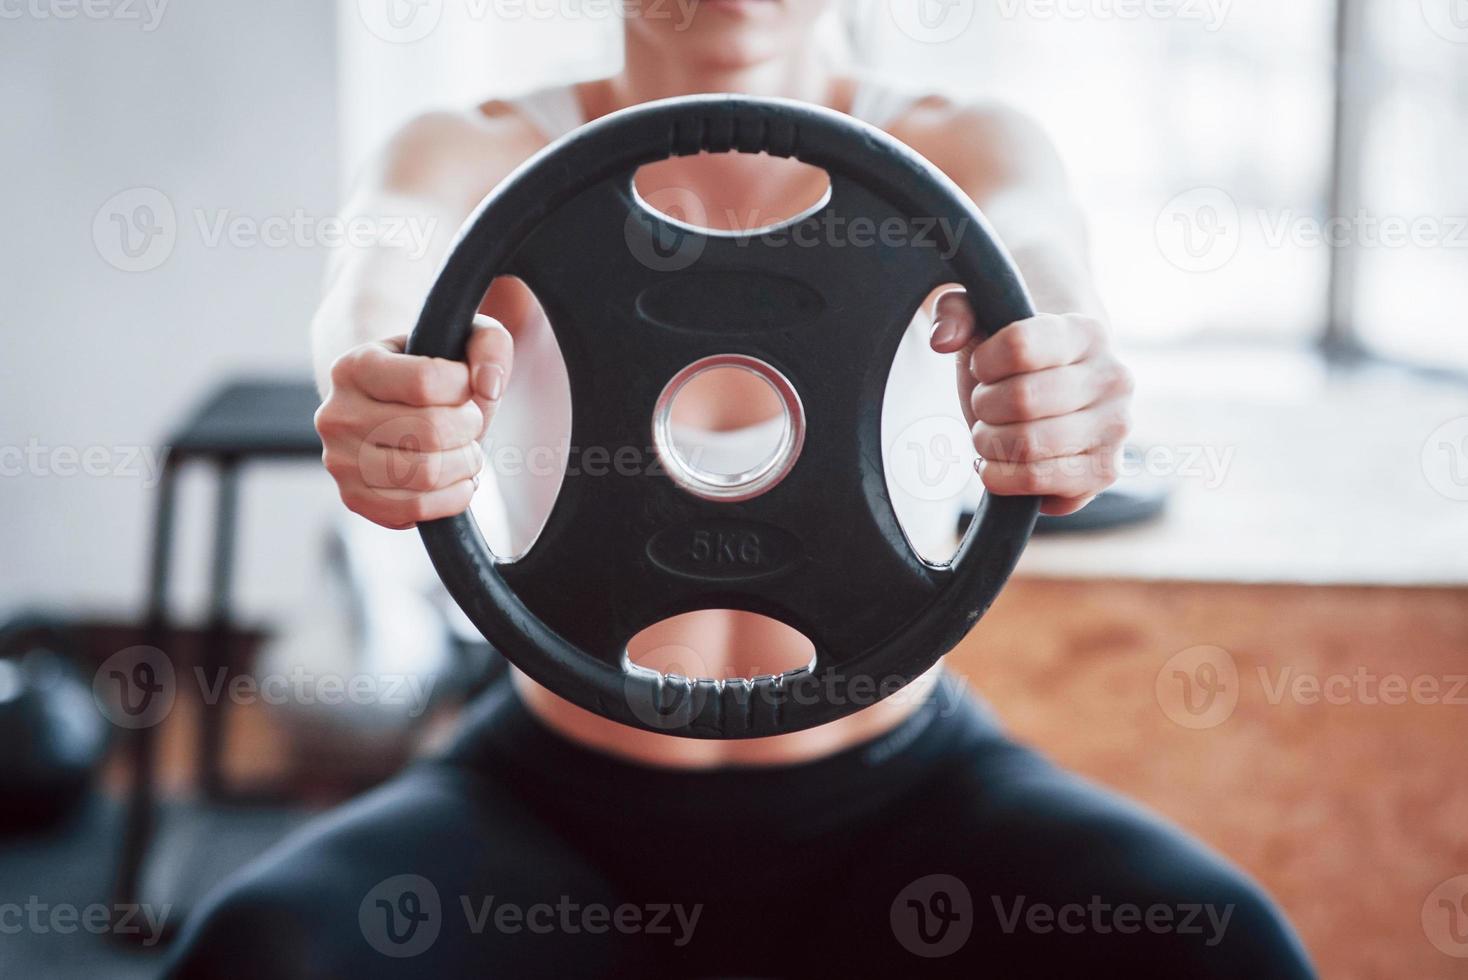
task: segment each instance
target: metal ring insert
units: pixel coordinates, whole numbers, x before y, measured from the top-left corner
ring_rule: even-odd
[[[702,358],[679,371],[661,391],[653,411],[652,434],[654,447],[667,472],[678,486],[700,498],[720,502],[740,502],[759,496],[777,485],[792,470],[804,443],[806,422],[802,403],[793,385],[782,373],[761,359],[739,354],[721,354]],[[783,423],[779,440],[773,452],[755,467],[738,473],[720,473],[703,468],[680,451],[672,435],[672,404],[686,385],[699,375],[718,368],[737,368],[750,372],[770,387],[782,407]]]

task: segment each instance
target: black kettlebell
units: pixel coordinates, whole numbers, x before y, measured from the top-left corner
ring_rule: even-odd
[[[22,617],[0,627],[0,832],[30,831],[52,826],[71,814],[87,796],[106,749],[109,728],[94,703],[90,686],[82,680],[77,665],[84,662],[80,640],[66,627],[45,618]]]

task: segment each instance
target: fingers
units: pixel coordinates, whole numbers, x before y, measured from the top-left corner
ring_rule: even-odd
[[[979,422],[973,426],[973,443],[976,451],[984,460],[1022,463],[1061,458],[1103,450],[1118,449],[1130,428],[1129,403],[1124,399],[1117,398],[1077,411],[1038,420],[996,425]]]
[[[513,360],[513,340],[504,327],[489,318],[477,317],[466,348],[466,362],[406,355],[402,336],[360,346],[340,357],[331,370],[331,391],[316,415],[316,428],[322,439],[324,464],[337,483],[342,500],[351,510],[385,527],[402,528],[463,512],[468,507],[486,458],[479,442],[503,395]]]
[[[466,351],[467,370],[474,400],[481,410],[483,420],[480,436],[487,429],[497,410],[506,388],[513,365],[514,346],[512,336],[500,322],[483,315],[475,315],[474,326]]]
[[[483,425],[482,411],[474,401],[466,401],[460,405],[421,407],[380,402],[353,391],[334,392],[316,415],[317,429],[327,447],[354,453],[364,444],[422,452],[445,452],[458,449],[478,439]]]
[[[1025,374],[1077,363],[1106,341],[1104,330],[1099,322],[1089,317],[1042,315],[1008,325],[977,345],[969,359],[968,368],[975,380],[982,384],[991,384],[1016,375]]]
[[[1043,497],[1042,508],[1046,513],[1068,513],[1077,510],[1098,493],[1115,482],[1118,469],[1119,449],[1099,449],[1095,451],[1057,458],[1023,462],[983,460],[979,470],[982,481],[987,491],[999,495],[1029,495]]]
[[[1012,324],[974,345],[960,376],[960,392],[970,419],[974,448],[981,458],[980,473],[987,491],[1000,495],[1029,495],[1041,497],[1041,511],[1061,515],[1075,512],[1115,481],[1122,444],[1130,428],[1130,398],[1134,386],[1130,372],[1111,354],[1103,325],[1093,318],[1075,315],[1041,315]],[[965,389],[963,374],[975,387]]]
[[[485,452],[476,441],[463,447],[445,452],[422,452],[407,448],[391,448],[378,445],[364,445],[356,456],[358,476],[367,487],[380,490],[395,490],[425,493],[449,487],[463,481],[476,479],[485,462]]]
[[[339,359],[332,369],[332,386],[354,389],[377,401],[418,407],[459,405],[469,399],[469,373],[465,364],[445,359],[420,357],[402,353],[401,339],[396,337],[392,341],[362,345]]]
[[[974,387],[970,395],[969,406],[972,419],[991,425],[1003,425],[1037,419],[1045,419],[1076,412],[1103,401],[1127,397],[1133,392],[1133,381],[1129,371],[1113,356],[1085,360],[1079,363],[1012,376],[991,384]]]
[[[958,353],[973,339],[976,321],[965,292],[962,288],[946,291],[935,301],[933,313],[933,326],[930,338],[930,344],[933,350],[940,353]]]
[[[477,487],[474,480],[464,480],[450,486],[425,493],[407,490],[389,490],[366,488],[356,485],[341,486],[341,498],[349,509],[384,527],[396,530],[406,530],[422,522],[455,516],[467,510]]]

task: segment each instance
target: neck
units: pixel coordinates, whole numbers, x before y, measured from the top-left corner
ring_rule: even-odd
[[[791,98],[824,104],[829,100],[834,77],[825,59],[811,56],[809,50],[746,64],[732,65],[668,57],[631,27],[625,30],[625,60],[622,72],[609,81],[609,94],[613,103],[605,109],[611,111],[654,100],[688,94],[733,93],[756,96]]]

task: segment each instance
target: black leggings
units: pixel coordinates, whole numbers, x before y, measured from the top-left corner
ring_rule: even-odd
[[[816,763],[773,769],[674,772],[621,763],[565,741],[536,723],[504,682],[483,696],[450,749],[297,833],[225,885],[189,922],[170,974],[178,978],[571,977],[1171,977],[1308,977],[1313,973],[1296,935],[1259,888],[1217,855],[1157,817],[1064,771],[1004,737],[988,712],[950,675],[933,698],[898,730]]]

